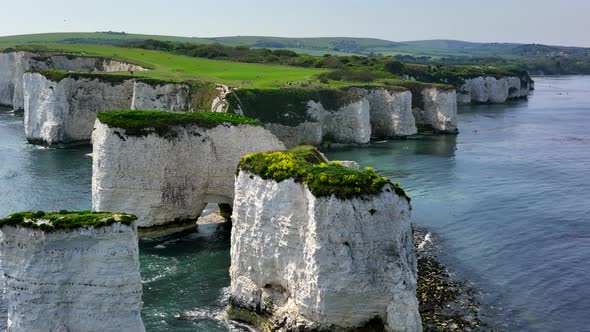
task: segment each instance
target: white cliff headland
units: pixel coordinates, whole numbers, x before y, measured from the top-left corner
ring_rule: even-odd
[[[100,113],[93,135],[93,168],[92,189],[93,209],[97,211],[125,211],[136,214],[142,237],[157,237],[196,227],[195,222],[208,203],[233,204],[235,170],[242,156],[254,152],[284,149],[284,145],[257,121],[231,114],[198,112],[192,113],[148,111],[111,111]]]
[[[73,331],[145,331],[141,316],[142,285],[139,270],[138,243],[137,230],[134,223],[135,215],[61,211],[57,213],[33,212],[16,213],[0,220],[0,258],[4,289],[8,312],[7,328],[11,332]]]
[[[86,74],[80,77],[72,77],[68,75],[57,77],[50,77],[46,74],[36,73],[28,73],[24,74],[25,108],[24,118],[26,138],[29,142],[44,145],[49,145],[82,141],[89,141],[97,115],[100,111],[129,108],[133,93],[134,83],[130,78],[114,76],[119,80],[105,80],[105,76],[100,75]]]
[[[482,76],[465,79],[463,84],[458,89],[458,101],[460,104],[479,103],[484,103],[499,104],[511,100],[526,99],[530,93],[534,88],[534,83],[528,75],[523,74],[519,77],[513,76],[502,77]]]
[[[108,75],[101,73],[85,73],[41,70],[24,74],[24,101],[25,129],[27,140],[31,143],[42,145],[51,145],[81,142],[88,142],[91,138],[92,130],[98,113],[106,110],[133,109],[172,111],[209,111],[214,108],[219,108],[220,102],[215,100],[222,93],[213,83],[190,83],[185,84],[137,77],[128,75]]]
[[[0,52],[0,105],[13,107],[16,110],[24,110],[24,75],[26,72],[39,70],[56,70],[86,72],[111,72],[132,71],[137,72],[146,71],[147,69],[137,65],[115,60],[97,57],[89,57],[78,55],[18,51],[5,53]]]
[[[404,137],[413,135],[417,133],[416,121],[412,112],[412,94],[409,90],[399,87],[363,87],[353,88],[350,90],[363,96],[367,99],[369,106],[371,129],[371,137],[383,138]]]
[[[229,317],[251,323],[264,331],[350,331],[369,326],[384,328],[388,331],[422,331],[416,296],[416,265],[410,221],[411,215],[409,200],[401,188],[376,174],[370,169],[361,171],[323,162],[314,149],[302,147],[285,152],[263,153],[248,155],[242,160],[236,182],[231,249],[231,283]]]

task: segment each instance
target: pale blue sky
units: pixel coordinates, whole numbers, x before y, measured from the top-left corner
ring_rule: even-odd
[[[7,35],[42,32],[93,31],[109,30],[142,33],[188,36],[266,35],[296,37],[341,36],[382,38],[397,41],[427,39],[453,39],[488,42],[515,42],[586,46],[590,47],[590,0],[347,0],[248,0],[244,1],[226,0],[94,0],[90,1],[72,0],[18,0],[3,2],[0,23],[0,35]]]

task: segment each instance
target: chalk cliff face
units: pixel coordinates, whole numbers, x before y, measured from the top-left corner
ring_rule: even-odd
[[[420,105],[414,105],[413,112],[415,117],[416,125],[432,129],[437,132],[444,133],[457,133],[457,93],[453,90],[448,90],[437,88],[426,88],[421,91],[421,101]]]
[[[464,85],[458,90],[460,91],[458,101],[461,104],[468,104],[473,102],[478,103],[503,103],[508,100],[524,98],[528,96],[530,89],[530,83],[523,78],[515,77],[506,77],[498,78],[487,76],[466,79]]]
[[[46,55],[29,52],[13,52],[9,53],[0,53],[0,104],[13,107],[16,110],[24,109],[24,74],[28,71],[32,70],[49,69],[86,72],[90,71],[95,72],[139,71],[145,71],[146,69],[136,65],[113,60],[91,57],[63,55]]]
[[[49,232],[18,226],[3,226],[0,230],[0,258],[4,280],[5,299],[8,307],[8,331],[145,331],[141,318],[142,296],[142,287],[139,269],[137,230],[134,225],[129,226],[116,223],[102,228],[83,228],[68,230],[57,230]]]
[[[16,53],[0,53],[0,105],[7,106],[12,106],[13,102],[15,85],[16,78],[16,74],[14,73],[16,60],[15,59]]]
[[[137,80],[134,84],[131,109],[144,110],[189,110],[189,98],[190,86],[183,84],[159,84],[154,86]]]
[[[58,82],[53,81],[38,73],[26,73],[24,77],[25,97],[25,133],[29,142],[47,145],[80,141],[86,141],[90,139],[93,128],[98,112],[106,110],[129,108],[133,93],[133,81],[129,80],[117,83],[105,82],[98,78],[64,78]]]
[[[412,95],[410,91],[403,91],[389,90],[385,88],[354,88],[353,91],[365,97],[369,103],[370,119],[372,132],[372,136],[380,138],[387,138],[409,136],[417,133],[417,130],[414,117],[412,113]]]
[[[97,120],[93,136],[93,170],[92,187],[93,209],[97,211],[127,211],[138,216],[138,226],[143,228],[169,224],[178,224],[183,221],[196,219],[208,203],[233,203],[235,171],[242,156],[254,152],[284,149],[284,145],[269,131],[259,126],[243,125],[230,126],[225,124],[209,129],[192,125],[173,127],[167,135],[152,133],[141,136],[128,135],[124,129],[109,126]],[[160,236],[187,228],[194,228],[194,222],[175,229],[168,229],[164,232],[145,236]]]
[[[0,104],[7,106],[13,106],[14,110],[19,110],[23,108],[23,76],[26,71],[30,69],[30,57],[28,53],[24,52],[16,52],[12,53],[0,53]]]
[[[368,101],[363,98],[343,106],[336,110],[327,110],[320,102],[308,101],[308,114],[322,125],[322,133],[323,139],[337,143],[354,144],[365,144],[369,142],[371,137],[371,129],[369,107]]]
[[[364,144],[369,143],[371,136],[371,127],[369,109],[369,103],[364,97],[334,110],[326,109],[321,102],[316,102],[312,100],[308,101],[306,114],[307,120],[301,122],[296,125],[289,125],[273,122],[265,122],[265,127],[278,137],[288,148],[300,145],[312,145],[317,146],[326,141],[345,144]],[[255,111],[250,116],[255,116]],[[237,112],[243,114],[240,109]]]
[[[360,327],[376,318],[381,320],[388,331],[422,331],[416,296],[416,265],[410,223],[410,206],[406,199],[397,195],[390,185],[386,185],[379,194],[366,198],[339,199],[334,196],[316,198],[306,186],[288,179],[278,183],[272,180],[265,180],[246,171],[240,171],[236,181],[236,189],[232,219],[233,225],[231,244],[231,300],[230,316],[243,316],[243,312],[254,313],[264,318],[259,323],[265,330],[292,331],[345,331]]]

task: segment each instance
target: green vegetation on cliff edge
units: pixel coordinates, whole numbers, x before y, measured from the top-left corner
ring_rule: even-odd
[[[0,220],[0,227],[9,225],[14,226],[20,226],[28,228],[39,229],[45,231],[50,231],[58,229],[72,229],[84,227],[89,227],[98,228],[111,225],[115,223],[129,225],[138,218],[133,215],[127,214],[104,212],[78,211],[69,211],[64,210],[57,212],[31,211],[12,214]]]
[[[311,101],[320,102],[325,109],[331,111],[335,111],[348,104],[363,99],[360,95],[335,88],[307,87],[300,87],[296,88],[284,88],[271,90],[263,89],[241,89],[233,91],[226,96],[231,111],[240,109],[245,116],[253,117],[265,123],[277,123],[296,126],[303,122],[312,120],[308,114],[308,103]]]
[[[363,170],[358,170],[342,166],[337,162],[326,163],[325,159],[315,147],[301,146],[289,150],[283,151],[255,153],[244,156],[240,162],[239,169],[255,174],[265,179],[271,179],[278,182],[291,178],[300,183],[306,184],[311,192],[317,197],[324,197],[334,195],[341,199],[345,199],[379,194],[386,184],[391,184],[397,195],[406,198],[409,203],[410,199],[398,183],[392,183],[388,178],[380,176],[372,168],[368,167]]]
[[[173,127],[178,126],[189,126],[193,125],[205,128],[213,128],[223,124],[238,125],[243,124],[257,126],[262,126],[262,123],[254,119],[228,113],[204,112],[166,112],[150,110],[112,110],[98,113],[98,119],[103,123],[111,127],[125,129],[128,136],[143,136],[154,132],[162,136],[174,136]]]

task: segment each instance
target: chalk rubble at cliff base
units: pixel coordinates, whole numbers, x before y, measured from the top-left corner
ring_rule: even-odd
[[[136,214],[142,236],[154,237],[195,227],[193,220],[197,219],[208,203],[233,203],[235,172],[241,156],[254,152],[284,149],[284,145],[272,134],[260,125],[242,124],[233,124],[223,121],[209,128],[195,124],[173,125],[166,127],[165,131],[151,128],[152,123],[146,118],[144,128],[132,130],[106,124],[98,120],[93,135],[93,167],[92,190],[93,209],[97,211],[125,211]],[[155,112],[173,117],[184,115],[195,118],[219,113],[197,113]],[[218,114],[223,117],[247,119],[230,114]],[[156,233],[149,235],[148,227],[155,227]],[[127,115],[141,114],[140,110]]]
[[[231,280],[229,317],[249,322],[264,330],[293,331],[347,331],[376,324],[390,331],[422,331],[416,296],[416,265],[410,221],[411,213],[408,200],[394,185],[386,183],[374,194],[340,198],[333,195],[316,196],[307,185],[290,178],[279,181],[264,178],[247,170],[241,169],[236,179],[231,246]],[[342,168],[335,170],[352,176],[362,171],[354,170],[346,171]]]
[[[0,257],[5,297],[8,309],[8,331],[22,332],[49,331],[145,331],[141,316],[142,285],[139,270],[137,229],[133,221],[134,216],[115,214],[91,214],[86,212],[79,216],[73,212],[63,212],[50,214],[26,213],[12,215],[0,221]],[[89,218],[102,219],[97,225],[81,225],[65,224],[61,227],[51,226],[64,220],[76,221],[76,217],[83,221]]]

